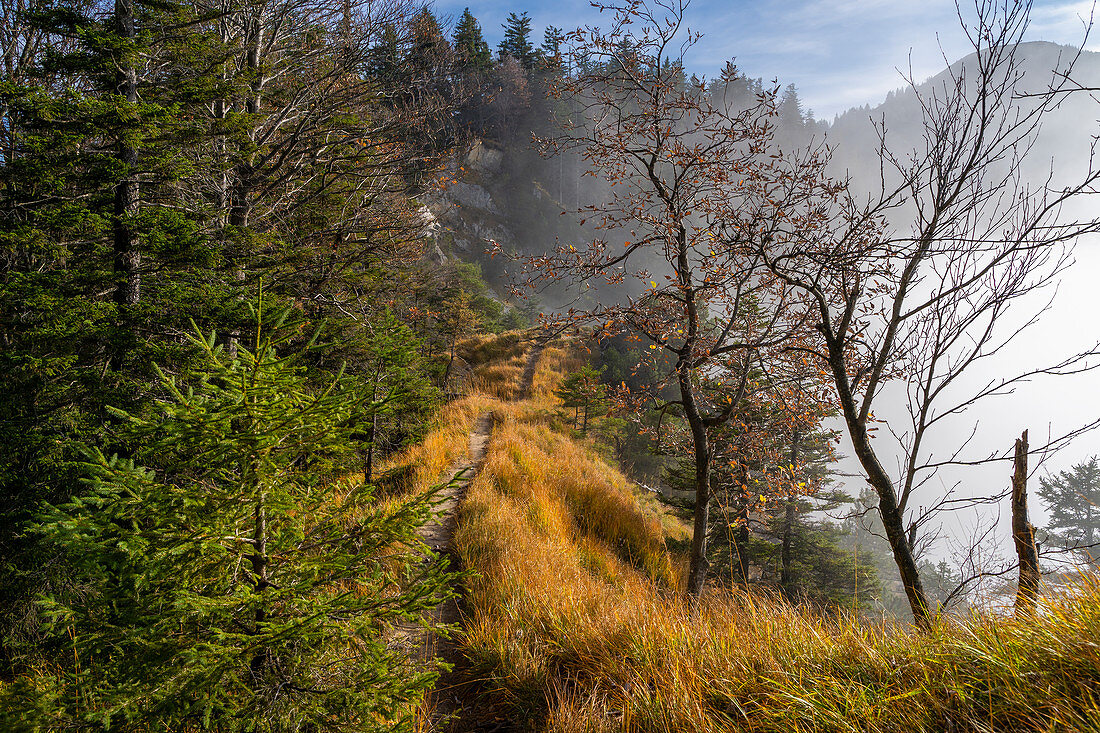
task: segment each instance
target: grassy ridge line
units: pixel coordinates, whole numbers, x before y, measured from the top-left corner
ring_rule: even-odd
[[[442,479],[447,469],[466,455],[469,435],[478,416],[487,410],[500,410],[525,366],[525,354],[529,340],[524,332],[512,331],[503,334],[469,337],[457,343],[456,353],[463,363],[472,364],[471,373],[466,381],[469,389],[466,395],[445,405],[435,420],[435,424],[424,440],[389,457],[379,465],[378,476],[384,476],[389,472],[410,467],[411,473],[395,493],[397,498],[426,491]]]
[[[1033,621],[981,615],[941,620],[930,633],[917,636],[904,627],[873,625],[843,615],[830,619],[796,609],[778,600],[740,593],[716,593],[704,601],[694,617],[670,588],[674,583],[657,520],[638,505],[625,479],[585,444],[571,439],[556,413],[551,387],[576,358],[559,349],[547,349],[531,401],[505,406],[483,472],[470,486],[455,540],[465,566],[479,573],[468,586],[469,615],[461,644],[493,700],[508,709],[519,730],[580,731],[1100,731],[1100,584],[1089,582],[1072,598],[1055,599],[1041,618]]]

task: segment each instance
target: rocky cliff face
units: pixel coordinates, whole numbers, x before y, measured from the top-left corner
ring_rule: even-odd
[[[491,258],[487,251],[494,243],[506,252],[520,255],[547,252],[560,241],[576,242],[586,235],[577,222],[577,218],[558,198],[547,190],[544,179],[552,175],[559,190],[580,191],[579,174],[570,173],[573,167],[541,159],[529,146],[519,145],[514,149],[503,150],[488,142],[479,140],[457,157],[449,172],[454,181],[440,192],[423,198],[427,234],[435,243],[429,250],[433,258],[445,260],[451,258],[478,263],[488,284],[499,294],[508,293],[511,276],[508,258]]]
[[[437,249],[447,256],[457,257],[466,261],[481,261],[491,239],[506,246],[514,244],[515,238],[501,208],[490,189],[490,182],[501,173],[505,152],[490,148],[480,141],[476,141],[472,147],[458,159],[449,172],[455,180],[442,191],[425,198],[425,212],[431,219],[431,224],[426,226],[425,233],[435,241]]]

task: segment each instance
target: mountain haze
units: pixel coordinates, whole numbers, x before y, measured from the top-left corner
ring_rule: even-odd
[[[952,83],[955,76],[973,67],[976,55],[972,54],[957,61],[942,72],[912,87],[899,88],[878,105],[852,108],[836,117],[825,129],[825,139],[835,150],[836,171],[849,171],[858,187],[868,175],[873,182],[878,176],[877,142],[877,126],[885,122],[887,145],[897,153],[920,149],[923,144],[923,116],[918,95],[928,98]],[[1100,106],[1089,92],[1058,95],[1055,110],[1046,117],[1023,171],[1024,175],[1038,184],[1045,180],[1053,161],[1055,175],[1051,185],[1058,186],[1058,180],[1071,180],[1083,172],[1100,116]],[[1017,80],[1012,87],[1018,95],[1042,94],[1053,88],[1100,87],[1100,53],[1043,41],[1019,43],[1015,53]],[[1020,105],[1038,104],[1021,97]],[[1068,72],[1070,82],[1061,77]]]

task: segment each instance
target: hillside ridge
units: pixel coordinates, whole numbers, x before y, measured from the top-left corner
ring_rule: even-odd
[[[820,730],[939,731],[1090,729],[1100,715],[1090,691],[1100,682],[1100,658],[1093,640],[1100,634],[1100,584],[1086,578],[1071,596],[1051,597],[1041,618],[1031,619],[974,613],[962,618],[942,617],[926,632],[836,609],[825,613],[753,591],[712,586],[694,610],[682,597],[683,563],[666,541],[673,526],[656,508],[641,505],[645,493],[602,457],[593,438],[576,434],[563,419],[555,385],[590,358],[578,341],[547,343],[528,400],[510,400],[523,374],[530,342],[508,335],[467,343],[468,351],[498,356],[478,362],[483,378],[479,390],[447,409],[451,424],[469,425],[475,410],[491,405],[497,421],[482,470],[469,484],[453,540],[466,576],[453,670],[440,681],[439,692],[459,697],[462,707],[453,718],[429,717],[438,697],[427,700],[424,714],[437,731],[760,731]]]

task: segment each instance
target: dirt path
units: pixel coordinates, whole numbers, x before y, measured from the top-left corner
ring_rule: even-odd
[[[451,552],[458,507],[464,495],[468,483],[475,477],[486,457],[494,421],[493,413],[486,411],[475,420],[470,433],[467,459],[456,462],[443,478],[443,483],[450,484],[461,473],[461,477],[440,494],[442,501],[437,507],[435,519],[421,527],[420,537],[432,550],[442,553]]]
[[[508,724],[478,709],[477,682],[466,677],[456,644],[436,634],[409,630],[410,652],[416,653],[423,661],[437,656],[452,665],[452,671],[442,674],[435,687],[426,697],[422,712],[422,730],[432,733],[484,733],[509,731]],[[451,557],[451,568],[461,568],[453,544],[459,506],[464,498],[467,485],[479,472],[486,457],[495,419],[491,412],[484,412],[476,419],[470,434],[468,459],[455,464],[443,478],[448,482],[461,474],[461,478],[445,491],[435,519],[420,530],[421,539],[436,552]],[[530,350],[525,368],[515,392],[515,400],[526,399],[530,396],[538,363],[548,339],[539,336]],[[450,599],[433,610],[433,620],[444,624],[458,624],[461,620],[461,587],[458,597]]]
[[[514,400],[523,400],[529,398],[533,385],[534,378],[541,355],[549,340],[546,336],[539,336],[535,341],[528,355],[528,359],[515,394]]]
[[[470,433],[467,458],[456,462],[442,478],[448,486],[440,495],[442,501],[437,505],[435,518],[420,529],[420,539],[436,553],[449,557],[451,569],[460,567],[453,544],[459,506],[464,498],[467,486],[475,478],[486,458],[494,424],[494,414],[487,410],[475,420]],[[423,731],[438,731],[461,710],[461,702],[454,693],[454,685],[448,674],[444,674],[426,698],[423,713],[425,717]],[[456,653],[454,643],[438,634],[416,627],[407,627],[400,630],[404,644],[412,657],[424,661],[438,657],[454,665]],[[460,621],[459,598],[455,597],[443,602],[430,613],[431,620],[443,624],[455,624]]]

